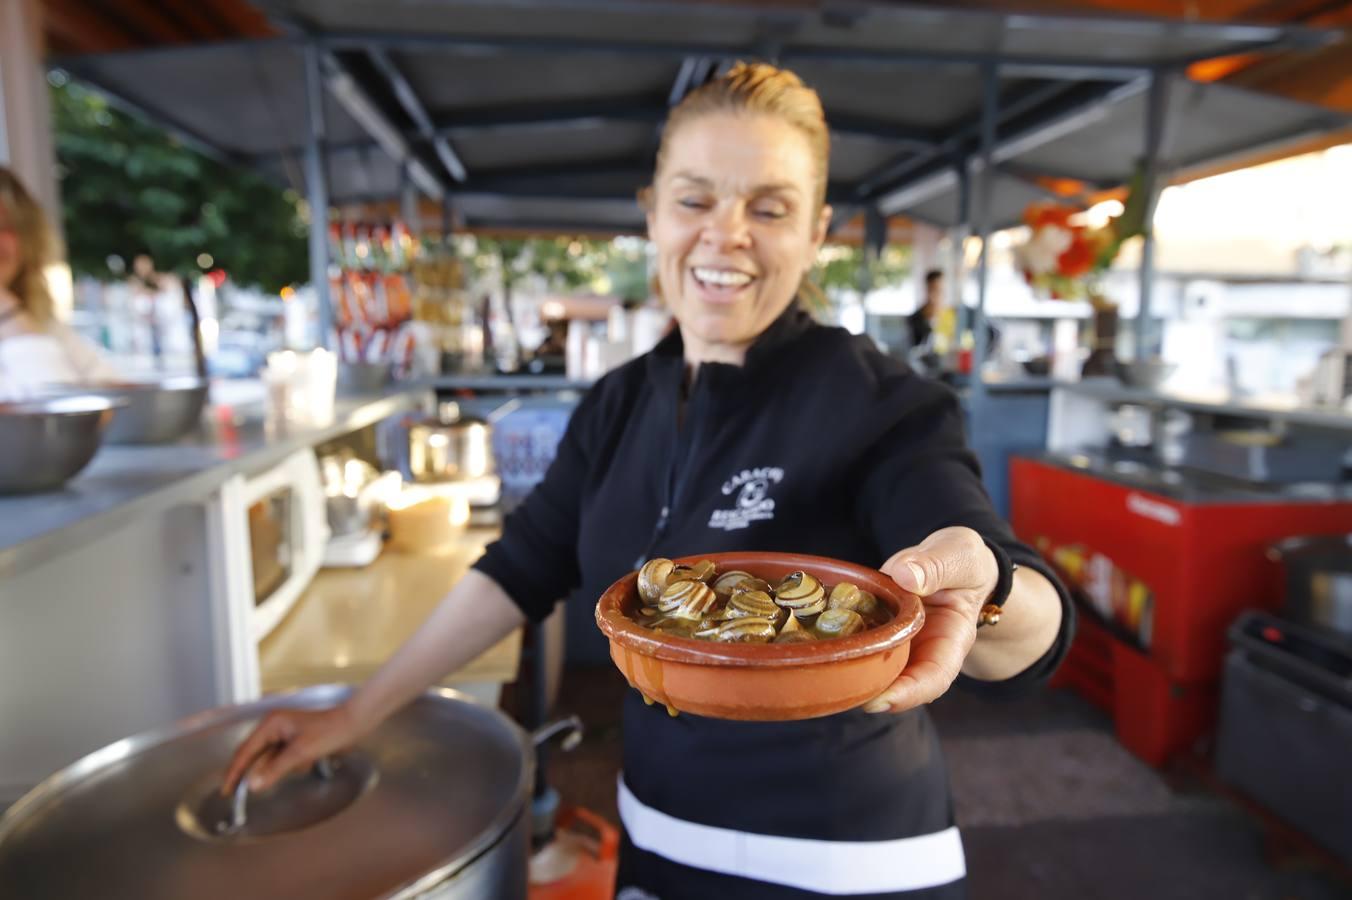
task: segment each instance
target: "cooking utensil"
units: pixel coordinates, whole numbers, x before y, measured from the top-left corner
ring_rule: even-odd
[[[717,718],[754,721],[784,721],[822,716],[857,707],[878,695],[899,676],[909,656],[909,643],[925,621],[921,600],[878,571],[841,561],[801,554],[739,552],[686,557],[672,562],[690,565],[707,558],[721,571],[740,570],[774,584],[792,571],[803,570],[829,586],[846,580],[875,595],[894,616],[888,623],[843,638],[797,643],[717,643],[661,634],[638,624],[632,617],[639,602],[636,571],[618,580],[600,597],[594,617],[610,641],[611,658],[632,686],[649,698],[676,711]]]
[[[183,376],[154,381],[129,381],[97,384],[79,388],[80,393],[106,397],[119,403],[105,436],[105,441],[111,444],[152,444],[172,442],[184,436],[197,426],[208,398],[209,382],[195,376]]]
[[[440,404],[437,417],[416,422],[409,427],[408,440],[410,474],[415,482],[438,482],[476,479],[494,473],[494,464],[491,446],[491,425],[487,420],[462,413],[458,404],[452,401]]]
[[[322,686],[195,715],[163,730],[129,738],[94,753],[46,780],[0,818],[0,882],[6,894],[31,900],[85,897],[144,900],[249,898],[255,900],[410,898],[522,900],[526,897],[529,817],[526,813],[534,767],[533,740],[500,712],[473,704],[449,689],[429,691],[333,761],[331,775],[297,774],[264,794],[225,798],[218,793],[223,772],[235,748],[264,713],[277,707],[326,708],[350,696],[347,687]],[[550,737],[543,728],[535,744]]]
[[[1352,640],[1352,534],[1296,536],[1271,547],[1269,556],[1283,565],[1286,578],[1285,616],[1297,622],[1332,630]]]
[[[1145,360],[1117,361],[1117,370],[1119,379],[1129,386],[1149,390],[1158,389],[1178,367],[1161,359],[1155,358]]]
[[[96,453],[119,401],[107,397],[91,395],[70,395],[0,404],[0,493],[36,492],[58,487],[83,469]]]

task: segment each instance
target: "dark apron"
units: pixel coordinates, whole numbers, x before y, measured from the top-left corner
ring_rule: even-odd
[[[857,710],[812,720],[781,723],[728,722],[683,714],[672,719],[660,705],[646,706],[636,691],[629,691],[624,708],[624,787],[642,806],[679,820],[736,832],[834,842],[890,841],[940,833],[954,825],[946,770],[930,718],[924,709],[897,715],[870,715]],[[662,856],[660,845],[638,847],[626,828],[620,854],[615,900],[701,900],[729,898],[752,900],[793,900],[836,894],[710,871]],[[965,896],[962,877],[920,889],[842,894],[862,900],[957,900]]]

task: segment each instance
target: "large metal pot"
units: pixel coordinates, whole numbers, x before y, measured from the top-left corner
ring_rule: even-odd
[[[431,690],[381,725],[373,734],[312,773],[294,776],[262,795],[223,799],[218,793],[223,771],[233,751],[266,711],[279,707],[325,708],[346,699],[348,687],[322,686],[198,714],[164,730],[124,740],[91,754],[38,786],[0,818],[0,885],[5,895],[37,900],[52,898],[249,900],[364,900],[394,898],[525,900],[530,820],[527,807],[535,767],[531,738],[500,712],[473,704],[450,690]]]
[[[408,430],[410,475],[414,481],[423,483],[472,480],[494,473],[491,426],[487,420],[463,414],[455,401],[440,404],[437,417],[413,423]]]
[[[0,404],[0,480],[0,493],[35,492],[59,487],[85,467],[97,451],[117,403],[105,397],[93,396],[65,396]]]
[[[194,376],[181,376],[161,380],[140,382],[134,381],[106,383],[81,388],[81,392],[105,397],[122,402],[108,428],[105,440],[112,444],[152,444],[173,442],[197,427],[208,398],[209,386],[205,380]]]
[[[1283,565],[1286,578],[1286,598],[1283,612],[1289,618],[1299,623],[1333,630],[1352,640],[1352,534],[1297,536],[1272,546],[1271,555]]]

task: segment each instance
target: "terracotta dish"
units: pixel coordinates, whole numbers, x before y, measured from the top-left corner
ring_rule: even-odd
[[[596,607],[596,621],[609,640],[612,659],[629,682],[649,700],[666,705],[669,712],[746,721],[781,721],[819,717],[857,707],[878,695],[898,677],[909,656],[909,643],[924,622],[923,606],[918,596],[902,590],[891,578],[875,570],[841,561],[808,555],[764,552],[734,552],[685,557],[673,560],[676,564],[692,564],[704,558],[713,561],[720,572],[738,568],[773,584],[794,570],[803,570],[829,586],[846,580],[875,595],[893,614],[889,622],[844,638],[787,644],[718,643],[663,634],[641,626],[632,618],[638,603],[637,572],[622,577],[603,594]]]

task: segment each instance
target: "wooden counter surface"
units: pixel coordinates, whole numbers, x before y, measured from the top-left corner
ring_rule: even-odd
[[[263,691],[269,693],[322,683],[358,683],[371,676],[420,625],[498,533],[497,528],[469,528],[449,547],[436,553],[404,554],[387,547],[374,562],[363,568],[322,569],[288,615],[259,647]],[[475,682],[511,682],[517,677],[522,635],[519,629],[459,671],[446,676],[438,684],[452,687]]]

